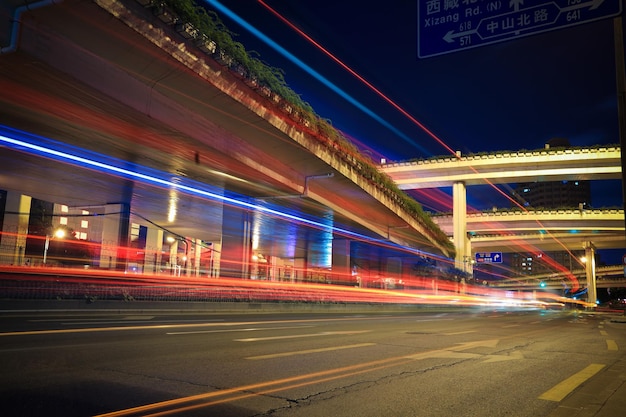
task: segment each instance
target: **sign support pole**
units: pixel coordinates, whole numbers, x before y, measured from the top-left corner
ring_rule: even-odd
[[[626,70],[624,56],[624,39],[622,19],[620,15],[619,17],[614,18],[614,32],[615,54],[616,75],[618,110],[619,133],[621,152],[622,183],[623,208],[626,213],[626,152],[623,151],[626,149]],[[625,233],[626,235],[626,215],[625,217]]]

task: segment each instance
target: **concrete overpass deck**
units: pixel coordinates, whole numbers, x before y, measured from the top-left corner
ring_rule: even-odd
[[[548,149],[532,151],[506,151],[487,154],[449,156],[384,164],[380,168],[392,178],[399,188],[404,190],[443,187],[453,187],[453,216],[438,216],[435,221],[455,241],[457,267],[461,268],[473,251],[519,251],[520,244],[533,250],[556,251],[564,249],[580,249],[584,242],[592,242],[596,248],[626,248],[623,210],[610,210],[510,211],[502,210],[475,214],[466,212],[466,188],[477,185],[527,182],[622,179],[621,149],[618,145],[594,148]]]
[[[329,219],[343,227],[421,250],[450,255],[451,247],[439,231],[408,211],[385,190],[359,172],[359,156],[337,151],[294,122],[269,99],[260,94],[134,0],[67,0],[24,12],[20,17],[20,38],[15,52],[0,55],[0,124],[139,165],[169,173],[173,179],[216,185],[226,192],[240,193],[255,201],[271,201],[292,209]],[[156,224],[166,224],[170,230],[183,236],[192,235],[207,241],[219,239],[220,206],[177,195],[172,197],[171,190],[150,187],[82,168],[72,167],[4,148],[2,154],[1,188],[25,193],[37,198],[77,206],[95,206],[128,199],[135,211]],[[13,11],[26,3],[20,0],[3,1],[0,34],[9,34]],[[168,220],[165,202],[179,198],[181,217],[175,223]],[[291,249],[270,247],[277,257],[284,255]],[[268,236],[279,239],[268,222]],[[6,45],[10,40],[3,36],[0,40]]]
[[[467,230],[473,251],[482,252],[519,252],[518,242],[522,241],[529,247],[537,248],[544,251],[561,251],[564,246],[575,249],[582,249],[584,242],[592,241],[596,249],[613,249],[626,247],[626,236],[624,232],[624,209],[562,209],[560,210],[500,210],[476,213],[468,213],[466,217]],[[449,235],[453,235],[453,215],[436,215],[433,220]]]
[[[486,154],[450,156],[420,160],[389,163],[381,165],[381,170],[391,176],[398,186],[405,190],[426,188],[451,187],[458,182],[463,182],[466,186],[483,185],[488,183],[497,184],[542,181],[560,181],[621,179],[621,150],[619,146],[608,147],[559,149],[547,149],[534,151],[498,152]]]

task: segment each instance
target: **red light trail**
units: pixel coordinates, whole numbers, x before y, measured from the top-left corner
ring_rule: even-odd
[[[421,129],[450,153],[460,160],[460,156],[433,132],[394,101],[359,74],[334,55],[290,21],[262,0],[257,1],[271,13],[297,33],[317,48],[342,68],[348,72],[360,81],[380,97]],[[508,195],[486,178],[482,179],[501,195],[525,212],[528,212],[527,208],[522,205]],[[546,229],[546,234],[555,241],[574,258],[575,258],[569,249]],[[481,173],[470,165],[470,169],[477,174]],[[538,220],[535,221],[541,227],[545,229],[545,226]]]

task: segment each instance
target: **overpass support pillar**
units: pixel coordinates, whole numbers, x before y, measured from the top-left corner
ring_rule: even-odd
[[[335,281],[347,282],[352,279],[351,271],[350,247],[351,243],[349,239],[339,239],[333,238],[332,243],[332,269],[333,275],[332,280]]]
[[[178,239],[172,239],[169,243],[169,262],[170,274],[177,276],[179,271],[178,270],[178,243],[179,243]]]
[[[192,248],[193,252],[193,268],[192,275],[198,278],[201,274],[201,264],[203,248],[203,243],[201,239],[197,238],[192,239],[193,244]]]
[[[464,182],[458,182],[453,185],[453,238],[456,251],[455,266],[458,269],[471,274],[471,263],[467,261],[471,259],[471,246],[467,234],[466,213],[467,215],[466,188]]]
[[[4,220],[2,224],[2,232],[0,235],[0,263],[5,264],[18,265],[22,265],[25,261],[24,257],[30,216],[32,197],[15,192],[8,191],[7,194],[5,207]]]
[[[254,219],[247,211],[224,205],[223,207],[221,253],[221,263],[220,268],[222,276],[230,278],[250,278],[251,274],[251,263],[253,252],[253,223]]]
[[[102,244],[100,253],[99,264],[101,268],[107,269],[126,270],[127,262],[128,257],[126,252],[129,245],[130,206],[123,203],[106,204],[105,209],[102,232]]]
[[[148,227],[147,229],[145,253],[143,269],[143,272],[147,274],[158,274],[160,270],[162,246],[163,246],[163,237],[164,235],[163,230],[152,227]]]
[[[595,257],[595,247],[592,242],[588,241],[583,243],[583,247],[585,250],[585,255],[586,261],[585,265],[586,273],[588,302],[596,304],[597,298],[596,276]]]

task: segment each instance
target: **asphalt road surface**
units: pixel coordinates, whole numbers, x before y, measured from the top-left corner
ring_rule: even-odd
[[[623,359],[626,342],[626,324],[610,322],[605,315],[571,311],[469,309],[455,312],[431,310],[415,314],[268,314],[86,313],[7,313],[0,316],[0,398],[3,416],[271,416],[279,417],[306,416],[445,416],[524,417],[551,416],[564,398],[576,395],[577,389],[602,374],[603,370]]]

